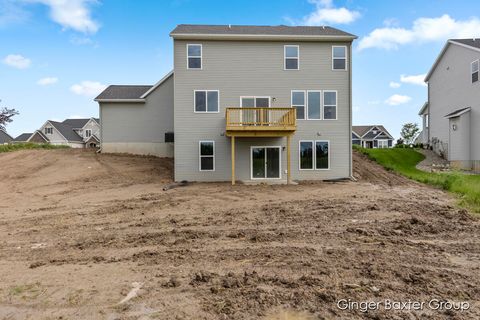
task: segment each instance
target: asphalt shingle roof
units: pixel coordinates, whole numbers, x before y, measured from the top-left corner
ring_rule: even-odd
[[[26,142],[28,139],[32,134],[33,133],[23,133],[21,134],[14,139],[15,142]]]
[[[62,122],[62,123],[75,129],[82,128],[86,125],[91,118],[87,118],[83,119],[67,119]],[[99,119],[95,118],[94,117],[95,122],[96,120],[98,124],[99,123]]]
[[[200,34],[217,35],[263,35],[308,36],[340,36],[357,37],[351,34],[338,29],[327,26],[287,26],[283,25],[273,26],[234,25],[201,25],[179,24],[171,33],[172,36],[179,34],[189,34],[196,35]]]
[[[60,122],[53,121],[49,121],[67,140],[68,141],[79,142],[83,142],[83,140],[73,129],[73,127],[64,124]]]
[[[480,39],[450,39],[453,41],[476,48],[480,49]]]
[[[13,139],[8,133],[1,129],[0,130],[0,144],[8,143],[9,142],[13,140]]]
[[[117,100],[118,99],[140,99],[141,96],[154,86],[151,85],[110,85],[101,93],[94,99],[96,100],[113,99]]]
[[[386,130],[384,126],[380,125],[366,125],[364,126],[352,126],[352,131],[353,131],[358,135],[361,137],[367,133],[368,131],[374,127],[378,128],[381,132],[382,131],[391,136],[391,134]],[[371,138],[370,136],[366,136],[365,138]],[[378,133],[374,135],[375,137]]]

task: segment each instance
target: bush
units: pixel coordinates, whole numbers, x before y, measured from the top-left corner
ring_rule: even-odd
[[[0,145],[0,153],[4,152],[8,152],[20,150],[39,149],[65,149],[70,148],[69,146],[61,145],[42,144],[32,143],[16,143],[12,144]]]

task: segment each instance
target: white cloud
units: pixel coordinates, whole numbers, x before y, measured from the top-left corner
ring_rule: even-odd
[[[22,0],[31,3],[40,3],[50,7],[50,15],[51,19],[66,29],[72,29],[80,32],[93,34],[97,32],[99,28],[99,23],[93,20],[91,16],[90,4],[96,4],[97,0]]]
[[[10,54],[3,59],[3,63],[12,67],[19,69],[25,69],[31,66],[31,60],[22,56],[23,55],[15,54]]]
[[[480,19],[473,17],[467,20],[456,20],[445,14],[440,17],[434,18],[420,18],[415,20],[411,29],[387,26],[382,28],[378,28],[374,30],[369,34],[361,39],[358,46],[359,50],[370,48],[397,49],[399,46],[411,43],[422,43],[436,41],[445,41],[450,38],[457,38],[480,37]]]
[[[0,0],[0,27],[5,25],[21,23],[26,21],[29,17],[29,13],[23,9],[24,8],[14,0]]]
[[[394,94],[386,100],[384,101],[389,105],[395,106],[398,105],[408,103],[411,99],[411,97],[404,95]]]
[[[46,78],[39,79],[37,82],[37,84],[42,86],[46,86],[54,84],[58,82],[58,78],[54,77],[44,77]]]
[[[72,92],[78,95],[84,95],[82,96],[92,97],[97,95],[104,90],[107,86],[98,82],[88,81],[82,81],[81,83],[71,86],[70,89]]]
[[[332,0],[309,0],[309,3],[315,4],[315,10],[303,18],[300,23],[304,25],[315,26],[329,24],[348,24],[353,22],[358,19],[361,15],[359,12],[350,10],[344,7],[338,8],[335,7]]]
[[[400,80],[402,83],[415,84],[413,85],[427,86],[424,80],[426,76],[426,74],[420,74],[418,75],[402,75],[400,76]]]
[[[402,85],[400,83],[392,81],[392,82],[389,83],[389,86],[392,88],[398,88]]]

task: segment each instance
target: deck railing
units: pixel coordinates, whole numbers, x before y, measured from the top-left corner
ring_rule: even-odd
[[[277,128],[280,130],[284,129],[288,129],[290,130],[296,126],[296,108],[280,108],[276,107],[268,108],[246,108],[230,107],[226,109],[226,124],[227,130],[230,129],[235,130],[236,128],[251,127],[258,127],[257,130],[262,130],[262,127],[269,127],[270,129]]]

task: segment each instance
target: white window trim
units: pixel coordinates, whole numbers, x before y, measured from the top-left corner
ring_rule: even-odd
[[[323,118],[323,107],[322,109],[323,95],[322,90],[306,90],[306,96],[305,94],[306,102],[305,110],[306,112],[306,120],[312,121],[316,121],[324,119]],[[309,118],[308,109],[308,93],[310,93],[311,92],[318,92],[320,95],[320,107],[319,105],[320,111],[320,118],[316,119],[316,118],[311,119]]]
[[[293,102],[293,93],[296,92],[302,92],[304,96],[304,103],[303,108],[304,106],[304,118],[300,119],[297,117],[296,121],[297,120],[307,120],[307,103],[306,94],[306,90],[291,90],[291,107],[293,108],[302,106],[300,105],[294,105]]]
[[[242,100],[246,98],[246,99],[251,98],[249,99],[254,99],[254,107],[256,107],[256,99],[259,98],[268,98],[268,106],[270,109],[271,105],[271,97],[269,96],[240,96],[240,107],[244,108],[243,107],[243,102]]]
[[[377,139],[377,148],[381,149],[384,148],[389,148],[388,143],[388,139]],[[380,147],[380,143],[381,141],[383,145],[385,142],[385,147]]]
[[[311,171],[315,170],[315,149],[314,151],[315,144],[314,140],[299,140],[298,145],[298,165],[299,171]],[[311,143],[312,147],[312,168],[301,168],[301,144],[302,142],[306,142]]]
[[[315,170],[320,171],[326,171],[330,170],[331,156],[330,144],[330,140],[315,140],[314,149],[314,166]],[[326,142],[328,145],[328,167],[326,168],[317,168],[316,165],[317,165],[316,158],[316,143],[318,142]]]
[[[471,69],[470,80],[472,84],[480,82],[480,59],[478,59],[471,62]],[[478,80],[474,82],[472,81],[472,77],[474,73],[478,73],[479,77],[479,79]],[[477,71],[473,71],[473,67],[474,63],[477,63]]]
[[[53,127],[45,127],[44,134],[49,135],[53,135]],[[49,131],[48,133],[46,132]]]
[[[220,91],[218,90],[198,89],[199,90],[194,90],[193,97],[193,105],[194,113],[200,113],[198,114],[209,113],[219,113],[220,111]],[[206,92],[206,99],[205,104],[206,102],[206,111],[196,111],[196,92]],[[218,104],[217,111],[208,111],[208,92],[217,92],[218,94]]]
[[[199,171],[204,172],[211,172],[215,171],[215,162],[216,158],[215,153],[216,155],[215,145],[215,141],[213,140],[200,140],[199,143],[198,147],[199,161]],[[201,165],[201,158],[204,157],[213,157],[213,169],[211,170],[202,170]],[[213,143],[213,155],[201,155],[201,144],[204,143]]]
[[[203,70],[203,45],[201,44],[190,43],[186,44],[186,54],[187,66],[187,70]],[[200,46],[200,56],[189,56],[188,50],[189,48],[189,46]],[[189,65],[189,58],[200,58],[201,64],[200,63],[200,68],[190,68]]]
[[[347,46],[332,46],[332,52],[331,50],[332,56],[332,71],[347,71],[348,69],[348,55]],[[334,48],[345,48],[345,69],[335,69],[334,66],[334,60],[337,59],[343,59],[341,58],[335,58],[334,55]]]
[[[424,115],[425,119],[425,128],[429,128],[429,123],[430,119],[429,118],[429,114],[426,114]]]
[[[299,45],[284,45],[284,56],[283,63],[284,71],[296,71],[300,70],[300,49]],[[287,59],[286,55],[286,51],[287,47],[297,47],[297,69],[287,69],[286,66],[286,59]],[[288,59],[294,59],[296,58],[288,57]]]
[[[331,159],[330,140],[299,140],[298,145],[298,167],[299,171],[327,171],[331,169],[330,165],[331,161]],[[328,168],[317,168],[316,157],[316,146],[317,142],[326,142],[328,145]],[[300,147],[302,142],[304,142],[311,143],[312,147],[312,168],[301,168],[301,147]]]
[[[250,176],[251,180],[278,180],[282,179],[282,147],[280,146],[251,146],[250,149]],[[261,178],[254,178],[253,175],[253,152],[252,152],[254,148],[264,148],[262,149],[271,148],[275,148],[279,149],[279,177],[277,178],[267,178],[269,177]],[[265,155],[266,157],[266,152]]]
[[[338,91],[336,90],[323,90],[322,103],[322,120],[331,121],[338,120]],[[332,105],[325,105],[325,98],[324,100],[325,93],[329,93],[330,92],[334,92],[336,93],[335,98],[336,96],[335,103],[335,118],[333,119],[326,119],[324,113],[325,106],[334,106]]]
[[[85,129],[85,137],[89,138],[90,137],[92,136],[92,129]],[[87,133],[88,131],[90,134],[89,136]]]

